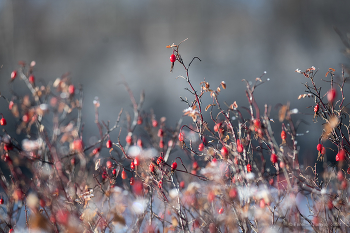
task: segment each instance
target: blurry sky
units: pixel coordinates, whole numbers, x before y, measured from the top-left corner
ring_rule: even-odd
[[[184,75],[184,70],[177,64],[171,74],[169,58],[171,50],[164,47],[169,44],[178,43],[186,38],[190,38],[180,46],[180,52],[183,59],[188,63],[194,55],[200,57],[202,62],[196,61],[191,65],[190,78],[198,91],[200,82],[205,78],[215,88],[223,79],[229,88],[220,95],[220,99],[230,103],[236,100],[239,106],[247,106],[242,79],[253,80],[267,70],[264,79],[269,78],[268,82],[258,88],[255,95],[260,106],[267,103],[273,106],[290,101],[292,109],[296,107],[302,112],[312,113],[312,109],[305,109],[313,104],[311,99],[297,100],[298,95],[303,93],[305,89],[301,83],[308,81],[293,71],[297,68],[304,70],[312,66],[319,69],[319,80],[323,77],[328,68],[332,67],[340,72],[340,64],[348,62],[341,52],[343,45],[333,29],[334,25],[344,32],[350,31],[349,18],[350,2],[343,0],[330,1],[316,0],[311,1],[295,0],[275,1],[253,0],[217,0],[213,1],[193,0],[122,0],[118,1],[90,0],[45,1],[41,0],[0,0],[0,65],[0,89],[3,95],[10,95],[6,87],[11,71],[18,68],[18,61],[36,61],[35,75],[37,81],[52,82],[64,73],[70,72],[73,83],[82,83],[85,92],[84,119],[86,132],[96,133],[92,102],[95,96],[99,96],[101,103],[101,119],[114,121],[122,107],[131,110],[129,97],[123,86],[117,85],[124,77],[137,97],[143,88],[146,94],[144,109],[154,109],[157,117],[166,116],[172,126],[181,117],[186,105],[180,102],[179,95],[193,99],[184,89],[187,85],[183,79],[175,79],[180,75]],[[312,121],[312,115],[303,116],[310,124],[303,127],[300,133],[309,130],[309,136],[300,137],[300,145],[316,144],[321,131],[320,127],[316,128]],[[1,109],[8,109],[2,100],[0,104]],[[277,111],[273,111],[271,117],[276,119]],[[280,124],[276,122],[276,126],[280,129]],[[306,156],[308,150],[302,150]]]

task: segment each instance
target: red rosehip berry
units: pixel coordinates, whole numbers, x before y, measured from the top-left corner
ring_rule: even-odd
[[[227,157],[228,153],[228,150],[224,145],[221,149],[221,154],[223,157]]]
[[[236,198],[238,194],[237,190],[235,188],[231,188],[229,192],[229,197],[232,199]]]
[[[106,147],[108,148],[112,148],[112,141],[110,140],[109,139],[106,143]]]
[[[63,225],[66,225],[68,223],[69,217],[69,212],[65,210],[58,210],[57,215],[56,213],[56,218],[57,222]]]
[[[160,189],[162,189],[162,184],[164,183],[160,180],[158,183],[159,190]]]
[[[328,91],[327,96],[328,101],[332,103],[335,99],[337,94],[335,89],[333,88],[332,88]]]
[[[221,123],[216,123],[214,127],[214,131],[217,132],[219,131],[221,127]]]
[[[219,214],[223,214],[224,210],[223,208],[220,208],[218,211]]]
[[[130,163],[130,169],[133,170],[135,169],[135,165],[133,161]]]
[[[209,202],[213,202],[214,198],[215,200],[215,195],[213,191],[210,191],[207,196],[207,198]]]
[[[102,176],[101,176],[103,180],[106,180],[107,178],[107,174],[105,170],[102,174]]]
[[[9,233],[14,233],[14,230],[11,228],[9,231]]]
[[[126,178],[127,180],[127,175],[124,169],[121,174],[121,178],[125,180]]]
[[[274,183],[274,179],[272,177],[269,181],[269,184],[272,186]]]
[[[198,164],[195,160],[195,163],[194,161],[192,166],[194,170],[198,169]]]
[[[279,165],[282,170],[285,166],[285,164],[282,160]]]
[[[116,169],[113,169],[112,174],[115,176],[117,172]]]
[[[140,139],[137,140],[137,144],[141,149],[143,146],[143,141]]]
[[[270,159],[273,164],[277,163],[278,158],[276,154],[274,153],[272,153]]]
[[[28,113],[24,114],[22,117],[22,121],[26,123],[29,121],[29,117]]]
[[[9,110],[13,110],[12,109],[14,105],[14,102],[12,101],[10,101],[9,104]]]
[[[318,225],[319,223],[319,218],[316,216],[314,216],[312,222],[314,225]]]
[[[72,158],[70,162],[72,163],[70,164],[74,166],[76,163],[76,162],[75,158]]]
[[[181,181],[179,185],[180,189],[183,189],[185,186],[185,182],[183,181]]]
[[[4,147],[3,147],[5,151],[9,151],[13,149],[12,145],[10,144],[4,144]]]
[[[154,119],[152,121],[152,125],[153,127],[157,127],[158,125],[158,121]]]
[[[2,117],[0,120],[0,125],[4,126],[5,125],[7,124],[6,119]]]
[[[350,166],[347,170],[347,172],[350,176]]]
[[[323,145],[322,144],[318,144],[317,147],[317,151],[321,152],[323,147]]]
[[[281,138],[282,140],[286,140],[286,136],[287,136],[285,131],[283,129],[281,133]]]
[[[324,155],[326,154],[326,148],[324,147],[322,147],[321,154]]]
[[[70,95],[74,95],[75,91],[75,86],[74,85],[70,85],[68,88],[68,91]]]
[[[73,144],[72,148],[73,146],[73,150],[77,151],[82,152],[84,148],[83,143],[84,142],[80,139],[75,139],[77,140],[74,140]]]
[[[201,153],[204,149],[204,144],[202,143],[200,144],[199,145],[198,149]]]
[[[163,137],[164,136],[164,132],[163,129],[159,129],[157,134],[159,138],[160,137]]]
[[[140,125],[143,123],[143,120],[141,116],[139,116],[137,120],[137,124]]]
[[[4,199],[2,198],[0,198],[0,205],[4,204]]]
[[[235,177],[232,177],[231,182],[234,184],[236,180]]]
[[[31,74],[28,78],[28,81],[32,84],[36,83],[35,82],[35,77],[32,75]]]
[[[343,189],[343,190],[347,188],[347,181],[345,180],[343,180],[341,184],[341,189]]]
[[[134,177],[131,177],[130,180],[130,185],[133,186],[134,184],[134,180],[135,182]]]
[[[137,157],[136,156],[133,162],[135,166],[139,166],[140,164],[139,158]]]
[[[99,154],[100,148],[95,148],[92,153],[94,154],[92,155],[96,155],[98,152]]]
[[[317,113],[318,113],[319,109],[319,104],[316,104],[314,108],[314,112]]]
[[[173,54],[171,54],[170,58],[170,62],[173,63],[176,61],[176,56]]]
[[[193,223],[193,228],[195,228],[195,229],[200,227],[200,223],[198,219],[195,219]]]
[[[332,200],[328,200],[327,205],[328,209],[330,209],[330,210],[334,207],[333,204]]]
[[[111,161],[107,161],[106,164],[107,168],[110,169],[112,168],[112,162]]]
[[[235,156],[234,160],[234,164],[238,165],[239,161]]]
[[[241,143],[240,139],[237,139],[236,141],[237,151],[238,153],[242,153],[244,148],[242,144]]]
[[[246,169],[247,167],[247,172],[251,172],[252,170],[251,164],[247,164]]]
[[[171,166],[171,169],[174,170],[177,168],[177,163],[175,162],[173,162]]]
[[[338,171],[337,175],[337,179],[340,181],[342,181],[344,178],[343,172],[342,171]]]
[[[44,199],[40,199],[39,203],[42,208],[44,208],[46,205],[46,203]]]
[[[159,158],[158,156],[157,163],[158,165],[162,164],[163,160],[163,158],[161,155]]]
[[[253,121],[255,128],[261,128],[261,123],[260,119],[256,119]]]
[[[345,159],[345,152],[342,148],[337,154],[336,157],[336,161],[344,161]]]
[[[161,138],[159,142],[159,148],[163,149],[164,147],[164,140]]]
[[[260,202],[259,206],[260,204],[260,208],[265,208],[266,204],[264,199],[261,199]]]
[[[132,138],[131,134],[128,134],[126,137],[126,143],[129,145],[133,144],[132,143]]]
[[[17,71],[13,71],[11,74],[11,78],[12,80],[16,78],[17,75]]]
[[[152,162],[149,166],[149,169],[152,174],[155,170],[153,163]]]
[[[183,142],[184,140],[184,133],[180,132],[178,136],[179,141]]]

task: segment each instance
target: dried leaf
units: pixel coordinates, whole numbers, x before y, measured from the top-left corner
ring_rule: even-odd
[[[332,116],[329,120],[324,126],[324,130],[322,136],[322,140],[324,140],[328,139],[329,136],[335,127],[339,124],[339,120],[338,117],[334,116]]]
[[[229,135],[225,135],[227,136],[222,140],[225,142],[227,142],[229,139],[230,138]]]
[[[221,83],[222,88],[225,89],[226,89],[226,84],[223,80]]]
[[[214,104],[210,104],[206,106],[205,111],[206,111],[212,106],[217,106]]]
[[[233,109],[231,110],[236,109],[238,108],[238,105],[235,100],[234,103],[230,105],[230,109]]]
[[[289,109],[289,104],[285,105],[284,105],[280,108],[279,115],[279,121],[282,122],[283,122],[286,116],[286,114]]]
[[[178,219],[177,221],[176,217],[172,216],[172,220],[171,223],[172,221],[172,226],[175,227],[179,226],[178,225]]]
[[[40,229],[45,231],[49,231],[50,229],[50,225],[48,221],[44,216],[39,213],[36,214],[32,215],[31,214],[29,221],[29,228],[32,229]]]
[[[125,225],[126,223],[126,222],[123,216],[116,213],[114,213],[112,221],[114,224],[118,223],[122,225]]]
[[[16,104],[14,104],[11,110],[13,115],[17,118],[19,117],[18,105]]]
[[[101,164],[100,160],[102,159],[98,159],[95,163],[95,170],[98,170],[101,165],[100,162]]]

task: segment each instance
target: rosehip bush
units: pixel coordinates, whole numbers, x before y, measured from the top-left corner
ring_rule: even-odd
[[[127,83],[123,83],[132,103],[132,114],[121,110],[111,126],[99,118],[100,103],[97,97],[93,102],[98,140],[92,142],[82,137],[83,125],[82,118],[83,90],[66,75],[55,80],[52,85],[44,85],[34,79],[35,61],[28,66],[21,62],[18,69],[9,75],[9,83],[11,90],[20,84],[28,86],[28,93],[0,97],[9,107],[1,111],[8,111],[18,121],[14,124],[1,116],[2,131],[0,148],[2,163],[6,170],[0,172],[0,208],[0,232],[17,231],[20,227],[19,216],[23,214],[26,221],[21,225],[28,229],[47,232],[278,232],[314,231],[319,232],[346,232],[349,228],[349,149],[349,123],[344,94],[348,77],[342,69],[339,73],[331,67],[323,78],[330,87],[325,91],[318,86],[319,78],[315,67],[295,71],[305,77],[305,93],[298,96],[301,101],[309,101],[311,106],[308,110],[311,116],[304,121],[321,121],[323,129],[318,140],[309,142],[318,159],[315,164],[307,164],[299,155],[298,140],[298,123],[294,122],[294,115],[300,112],[286,103],[279,104],[278,116],[271,115],[270,104],[259,107],[255,99],[255,89],[265,82],[264,74],[252,82],[243,80],[246,90],[247,103],[238,103],[234,99],[229,103],[220,99],[220,94],[230,88],[223,80],[218,85],[204,81],[195,86],[190,80],[189,69],[193,62],[201,60],[196,56],[186,65],[179,51],[180,44],[166,46],[173,51],[170,58],[171,72],[175,66],[185,70],[185,76],[180,76],[185,82],[190,97],[180,99],[184,104],[183,117],[190,120],[188,124],[182,124],[181,119],[176,125],[167,122],[165,117],[157,119],[152,111],[141,109],[145,100],[143,92],[137,102]],[[211,99],[211,103],[205,103],[205,96]],[[119,131],[118,136],[112,136],[112,131]]]

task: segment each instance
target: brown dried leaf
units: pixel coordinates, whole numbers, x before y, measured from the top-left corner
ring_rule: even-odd
[[[338,117],[334,116],[332,116],[332,118],[331,116],[329,120],[324,126],[324,130],[322,136],[322,140],[324,140],[328,139],[329,136],[335,127],[339,124],[339,120]]]
[[[210,104],[206,106],[205,111],[206,111],[212,106],[217,106],[214,104]]]
[[[14,104],[12,108],[12,113],[17,119],[19,116],[18,105],[16,104]]]
[[[280,108],[279,113],[279,121],[282,122],[283,122],[286,116],[287,111],[288,113],[289,108],[289,104],[285,105],[284,105]]]
[[[179,226],[178,225],[178,219],[177,221],[176,217],[172,216],[172,220],[171,223],[172,221],[172,226],[175,227]]]
[[[223,80],[221,83],[222,88],[225,89],[226,89],[226,84]]]
[[[230,109],[237,109],[238,107],[238,105],[235,100],[234,103],[230,105]]]
[[[225,142],[227,142],[229,139],[230,138],[229,135],[225,135],[227,136],[222,140]]]
[[[119,223],[122,225],[126,225],[126,222],[123,216],[116,213],[114,213],[112,221],[114,224]]]
[[[32,215],[31,216],[29,220],[29,228],[32,229],[39,229],[47,231],[51,230],[50,229],[50,225],[48,221],[44,216],[39,213]]]

